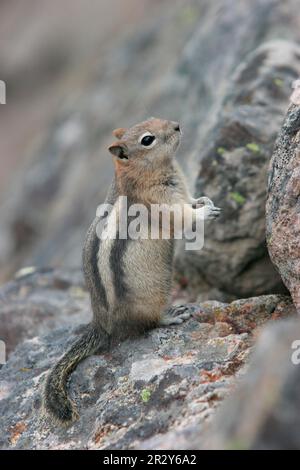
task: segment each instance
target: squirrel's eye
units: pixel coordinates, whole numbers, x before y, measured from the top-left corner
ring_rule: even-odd
[[[141,145],[145,147],[150,147],[153,143],[154,145],[155,140],[156,140],[155,136],[154,136],[149,133],[149,134],[144,135],[142,136],[140,141]]]

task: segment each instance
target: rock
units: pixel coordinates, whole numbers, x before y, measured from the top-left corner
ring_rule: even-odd
[[[209,448],[233,449],[300,449],[300,393],[300,320],[287,321],[281,321],[274,325],[270,326],[263,332],[257,345],[249,371],[232,397],[226,401],[220,410],[205,443]]]
[[[44,269],[38,269],[32,268],[25,274],[19,276],[15,279],[0,288],[0,338],[5,341],[7,354],[14,350],[16,345],[25,340],[40,335],[57,328],[61,327],[78,325],[91,319],[91,312],[89,295],[85,290],[82,273],[78,270]]]
[[[22,449],[83,449],[125,449],[134,447],[138,443],[160,432],[166,432],[173,423],[194,419],[205,419],[224,396],[232,378],[231,373],[226,372],[227,363],[240,363],[247,351],[247,341],[243,335],[230,335],[224,338],[215,337],[213,326],[191,320],[181,328],[157,330],[138,340],[125,342],[106,355],[90,357],[81,364],[73,374],[70,383],[71,395],[78,403],[81,419],[67,430],[51,423],[41,413],[41,392],[48,368],[55,363],[66,347],[75,338],[72,329],[60,329],[45,337],[36,337],[20,345],[0,372],[0,392],[1,428],[0,447]],[[144,370],[144,363],[148,362],[148,372],[137,376],[136,371]],[[23,430],[16,437],[15,429]],[[212,377],[216,368],[219,375]]]
[[[181,256],[185,277],[194,279],[197,272],[205,278],[206,283],[236,296],[246,296],[271,292],[284,292],[281,280],[271,263],[267,252],[265,240],[265,207],[267,170],[271,156],[274,142],[285,111],[293,80],[300,74],[300,46],[283,41],[272,41],[261,46],[247,57],[236,71],[226,95],[216,124],[207,136],[200,160],[200,168],[196,183],[196,193],[206,195],[223,209],[221,217],[215,222],[207,223],[205,231],[205,246],[200,252],[181,252]]]
[[[262,325],[268,321],[288,317],[295,314],[295,308],[290,298],[283,295],[264,295],[262,296],[237,300],[228,304],[215,301],[208,301],[201,304],[201,308],[196,317],[211,323],[216,324],[216,322],[230,325],[232,331],[236,333],[249,333]]]
[[[83,319],[89,311],[85,291],[74,298],[74,292],[81,288],[81,272],[56,270],[28,274],[2,288],[1,297],[6,299],[7,305],[25,301],[27,320],[23,320],[22,329],[29,325],[29,333],[32,337],[17,346],[0,370],[0,407],[1,425],[0,448],[7,449],[107,449],[153,448],[153,441],[160,448],[180,448],[188,448],[190,443],[183,444],[190,428],[203,429],[213,416],[217,407],[230,392],[236,377],[242,373],[258,330],[265,321],[271,321],[295,314],[290,297],[272,295],[238,301],[228,304],[207,302],[199,306],[199,311],[193,318],[178,327],[158,328],[139,338],[118,344],[105,354],[92,356],[81,363],[71,377],[69,386],[72,399],[77,403],[81,419],[67,429],[55,425],[43,413],[41,407],[41,395],[46,375],[50,368],[83,330],[82,326],[71,327],[66,325]],[[2,303],[0,307],[0,316],[4,314],[1,324],[7,332],[12,321]]]
[[[300,193],[300,105],[291,104],[288,110],[276,143],[269,171],[268,196],[266,210],[266,228],[268,247],[271,258],[273,262],[278,269],[283,280],[290,292],[297,308],[300,312],[300,284],[299,280],[300,272],[300,213],[298,200]]]

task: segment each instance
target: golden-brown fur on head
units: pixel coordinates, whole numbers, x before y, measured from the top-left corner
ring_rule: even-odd
[[[109,147],[109,151],[114,155],[114,159],[117,171],[121,171],[124,168],[133,167],[138,170],[141,169],[153,169],[159,167],[165,159],[169,159],[173,157],[180,143],[180,130],[178,122],[164,120],[155,118],[151,118],[128,129],[120,128],[112,132],[119,139]],[[148,137],[155,138],[150,145],[143,145],[143,137]]]

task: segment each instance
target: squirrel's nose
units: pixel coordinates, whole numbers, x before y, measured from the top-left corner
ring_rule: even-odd
[[[174,130],[180,132],[180,126],[178,122],[174,122]]]

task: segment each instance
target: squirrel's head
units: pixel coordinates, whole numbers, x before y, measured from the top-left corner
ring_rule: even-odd
[[[141,169],[145,168],[157,167],[165,160],[173,157],[179,145],[181,133],[179,124],[177,122],[159,119],[155,118],[151,118],[128,129],[120,128],[113,131],[113,134],[118,140],[109,147],[109,151],[113,154],[116,164],[119,169],[123,167],[133,167]]]

